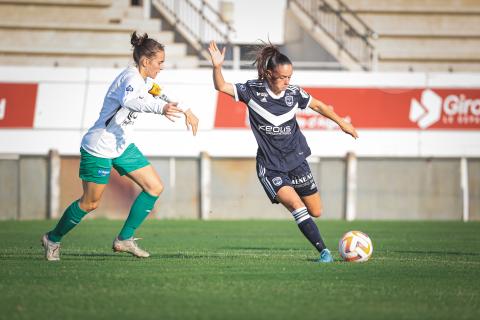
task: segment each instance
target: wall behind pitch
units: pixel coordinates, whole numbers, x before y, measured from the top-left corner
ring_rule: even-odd
[[[297,118],[305,133],[315,156],[342,157],[348,152],[353,152],[359,156],[393,156],[408,157],[439,156],[443,157],[480,156],[480,74],[370,73],[297,71],[293,74],[292,83],[300,85],[320,99],[332,105],[338,113],[355,124],[361,138],[355,141],[338,130],[335,124],[311,111],[298,112]],[[62,155],[77,155],[81,137],[97,118],[103,101],[103,97],[110,83],[121,70],[116,69],[0,67],[0,153],[45,155],[50,149],[57,149]],[[166,94],[186,108],[191,107],[200,118],[199,135],[193,138],[181,120],[173,123],[158,115],[140,114],[136,128],[135,140],[145,154],[152,156],[198,156],[203,150],[213,156],[236,157],[253,157],[256,151],[255,141],[247,125],[247,115],[245,106],[235,104],[233,99],[218,94],[213,88],[210,70],[164,70],[157,79]],[[224,71],[227,81],[242,82],[255,77],[254,71]],[[18,122],[20,111],[32,111],[30,122]],[[12,86],[26,86],[24,90],[12,89]],[[34,103],[26,97],[34,95]]]

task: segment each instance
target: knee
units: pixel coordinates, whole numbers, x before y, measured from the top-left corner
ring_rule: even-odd
[[[79,207],[83,210],[87,212],[90,212],[96,209],[99,205],[100,201],[86,201],[81,199],[79,202]]]
[[[322,211],[320,210],[314,210],[311,212],[309,212],[311,216],[317,218],[321,216],[322,215]]]
[[[158,182],[147,186],[144,190],[144,191],[153,196],[160,196],[164,189],[164,187],[162,183],[160,182]]]
[[[322,206],[319,206],[319,207],[309,210],[310,215],[313,217],[318,218],[322,215],[323,211],[323,210]]]

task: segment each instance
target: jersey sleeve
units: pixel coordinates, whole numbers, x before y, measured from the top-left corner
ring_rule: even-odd
[[[148,91],[149,90],[148,86],[142,79],[135,77],[126,77],[121,83],[119,87],[119,99],[122,106],[127,108],[132,111],[136,112],[140,112],[162,114],[163,108],[165,106],[166,102],[161,99],[157,99],[152,96]]]
[[[298,104],[300,109],[304,109],[310,105],[312,98],[303,88],[299,87],[298,100]]]
[[[250,91],[246,83],[237,83],[232,87],[234,88],[235,100],[236,102],[240,101],[248,104],[248,103],[250,99]]]

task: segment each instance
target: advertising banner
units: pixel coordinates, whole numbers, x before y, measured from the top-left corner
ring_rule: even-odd
[[[354,124],[357,129],[408,130],[480,130],[480,89],[443,88],[439,89],[414,88],[410,89],[380,88],[330,88],[306,87],[305,90],[314,97],[333,107],[335,112]],[[220,93],[217,100],[215,119],[215,128],[248,128],[248,120],[247,107],[242,103],[236,102],[230,97]],[[302,129],[329,129],[336,128],[335,124],[312,110],[308,108],[297,113],[297,120]]]

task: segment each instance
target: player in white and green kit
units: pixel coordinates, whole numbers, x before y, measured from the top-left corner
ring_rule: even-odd
[[[127,252],[139,257],[148,257],[150,253],[138,247],[134,233],[152,209],[163,189],[161,181],[156,171],[131,140],[132,129],[138,114],[142,112],[161,114],[173,121],[180,114],[184,114],[187,128],[191,128],[195,136],[198,125],[198,119],[189,109],[184,111],[177,107],[177,103],[167,101],[158,97],[158,87],[152,87],[152,81],[162,69],[165,56],[163,45],[145,35],[138,37],[135,31],[130,40],[134,48],[133,55],[136,66],[129,67],[119,74],[108,90],[98,119],[83,137],[80,150],[81,156],[79,175],[82,180],[83,195],[69,206],[54,229],[46,233],[42,238],[46,259],[51,261],[60,260],[60,242],[63,236],[76,226],[87,213],[97,208],[109,179],[111,168],[115,168],[121,175],[126,175],[141,187],[142,191],[133,203],[127,220],[113,243],[113,250],[117,252]]]

